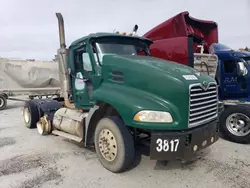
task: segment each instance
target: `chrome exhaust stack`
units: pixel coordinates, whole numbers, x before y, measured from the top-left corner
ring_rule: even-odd
[[[71,92],[71,83],[70,85],[69,80],[70,82],[68,69],[67,62],[68,50],[66,47],[65,36],[64,25],[64,21],[61,13],[56,13],[57,19],[58,19],[59,35],[60,43],[60,47],[57,51],[57,56],[59,71],[59,76],[61,87],[62,96],[64,97],[64,103],[65,107],[72,109],[76,108],[75,107],[73,103],[70,103],[69,96],[69,95]]]
[[[66,48],[65,36],[64,25],[64,21],[61,13],[56,13],[57,19],[58,19],[59,33],[60,44],[60,48]]]
[[[138,27],[137,23],[134,27],[132,32],[132,36],[133,36],[137,33]]]

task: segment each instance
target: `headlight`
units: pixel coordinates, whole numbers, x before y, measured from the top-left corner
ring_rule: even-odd
[[[146,122],[163,123],[172,123],[173,121],[173,119],[170,113],[168,112],[158,111],[144,110],[139,112],[134,116],[134,120],[137,121],[142,122]]]

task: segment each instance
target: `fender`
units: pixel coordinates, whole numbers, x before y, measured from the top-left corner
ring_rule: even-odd
[[[178,108],[174,105],[163,99],[150,93],[134,88],[123,85],[110,83],[103,83],[97,90],[93,91],[92,95],[92,99],[96,101],[102,101],[107,103],[113,106],[118,112],[121,116],[126,125],[138,128],[149,128],[153,126],[155,130],[156,129],[164,128],[167,129],[172,129],[177,126],[179,121],[181,121],[180,112],[179,114]],[[174,122],[170,124],[164,124],[154,123],[154,125],[151,123],[145,123],[137,122],[133,120],[134,115],[141,110],[152,110],[165,111],[170,112],[174,120]]]

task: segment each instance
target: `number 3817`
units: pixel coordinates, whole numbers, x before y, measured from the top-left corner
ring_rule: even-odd
[[[172,152],[176,152],[178,150],[179,140],[180,139],[169,140],[171,141],[166,140],[158,139],[156,141],[157,146],[156,149],[158,152],[164,151],[165,152],[169,151]]]

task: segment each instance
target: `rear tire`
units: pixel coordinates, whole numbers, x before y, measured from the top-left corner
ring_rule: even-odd
[[[39,114],[37,106],[33,103],[31,102],[33,101],[29,101],[27,102],[26,102],[23,110],[23,114],[24,120],[26,127],[30,129],[34,128],[38,128],[37,127],[36,123],[39,121]]]
[[[134,141],[132,136],[130,132],[119,117],[110,117],[104,118],[99,121],[95,130],[95,147],[97,155],[102,165],[108,170],[114,173],[119,173],[124,171],[129,168],[132,164],[135,157],[135,152]]]
[[[6,108],[7,104],[7,99],[4,95],[0,95],[0,111]]]
[[[226,107],[225,108],[220,117],[220,131],[224,137],[230,141],[243,144],[248,143],[250,142],[250,107],[246,105],[235,105]]]

